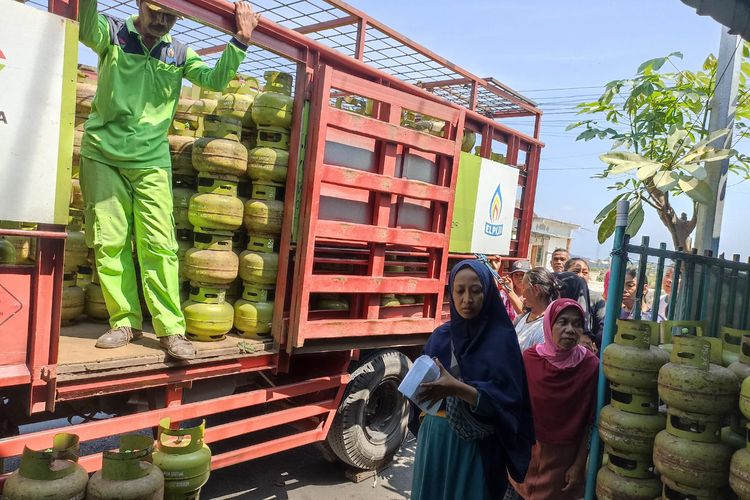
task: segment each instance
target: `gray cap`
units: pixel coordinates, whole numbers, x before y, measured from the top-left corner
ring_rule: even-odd
[[[530,271],[531,267],[529,261],[525,260],[516,260],[511,264],[510,268],[509,273],[519,272],[523,272],[525,273]]]

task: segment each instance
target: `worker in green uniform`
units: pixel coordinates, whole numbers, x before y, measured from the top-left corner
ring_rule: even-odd
[[[80,177],[84,201],[87,243],[95,250],[96,266],[110,319],[110,329],[97,340],[96,346],[102,348],[121,347],[141,337],[143,316],[140,305],[132,247],[133,238],[141,271],[141,281],[146,303],[152,316],[154,330],[163,348],[175,359],[195,358],[195,348],[185,336],[185,322],[179,299],[177,246],[174,228],[170,154],[167,134],[175,112],[184,78],[206,90],[223,91],[243,60],[253,31],[259,19],[248,2],[235,2],[236,31],[214,68],[210,68],[192,49],[172,39],[169,32],[177,20],[177,16],[146,0],[138,0],[138,14],[123,21],[97,13],[97,0],[79,0],[80,40],[98,55],[98,86],[82,141]]]

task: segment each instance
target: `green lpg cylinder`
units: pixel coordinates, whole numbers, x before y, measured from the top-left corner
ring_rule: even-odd
[[[179,184],[173,187],[172,191],[173,197],[173,214],[175,225],[175,229],[179,231],[184,230],[191,230],[192,226],[189,220],[189,203],[192,196],[196,194],[195,189]]]
[[[20,264],[28,262],[31,257],[32,241],[34,241],[30,238],[16,236],[5,236],[0,238],[0,240],[6,240],[12,244],[15,250],[15,263]],[[0,263],[12,263],[7,261],[8,257],[3,256],[4,249],[0,249]],[[0,242],[0,246],[4,246],[4,243]]]
[[[721,442],[728,446],[734,450],[740,450],[745,448],[746,444],[746,438],[745,434],[739,434],[734,431],[731,426],[726,426],[721,428]]]
[[[196,248],[192,248],[185,253],[185,275],[190,281],[203,284],[225,285],[229,285],[237,278],[239,265],[239,257],[233,252],[210,250],[201,250]]]
[[[399,301],[394,294],[382,294],[380,298],[380,307],[396,307],[401,305]]]
[[[626,386],[612,382],[610,383],[611,403],[615,408],[631,413],[635,413],[645,415],[654,415],[659,413],[659,398],[656,389],[644,389]]]
[[[16,264],[17,259],[17,255],[16,250],[13,244],[4,237],[0,237],[0,264],[4,264],[11,265]]]
[[[735,408],[737,399],[737,380],[734,374],[728,369],[710,362],[710,343],[699,336],[674,336],[674,345],[669,362],[659,371],[658,384],[659,396],[668,406],[687,412],[703,414],[725,414]]]
[[[79,437],[73,434],[61,433],[54,436],[52,448],[39,451],[24,447],[19,469],[10,475],[4,485],[2,492],[2,500],[81,500],[85,498],[88,475],[84,468],[77,463],[79,452]]]
[[[64,256],[64,272],[66,273],[77,272],[77,268],[87,264],[88,250],[86,243],[86,239],[83,232],[69,229],[67,233]]]
[[[93,275],[93,269],[89,266],[80,266],[76,275],[76,285],[80,288],[85,291],[88,286],[92,281]]]
[[[615,337],[615,343],[607,346],[602,355],[602,362],[606,378],[610,381],[618,384],[645,389],[656,389],[659,371],[669,360],[668,354],[662,350],[651,345],[653,328],[651,322],[645,321],[639,321],[617,320],[617,333]]]
[[[276,283],[278,273],[279,261],[279,254],[275,253],[256,252],[249,250],[245,250],[240,255],[239,277],[244,281],[251,282],[257,284],[265,284],[272,285]]]
[[[243,299],[238,299],[234,305],[234,327],[241,332],[243,337],[250,337],[259,336],[263,337],[271,335],[274,304],[271,302],[254,302]]]
[[[598,500],[653,500],[660,497],[662,489],[662,483],[655,477],[645,478],[630,478],[618,475],[612,471],[606,466],[603,466],[597,475],[596,488],[596,495]]]
[[[476,141],[476,132],[469,130],[464,130],[462,141],[461,150],[464,152],[471,152],[475,145]]]
[[[244,208],[242,201],[235,197],[204,193],[197,193],[190,198],[188,212],[188,217],[189,221],[193,226],[205,229],[211,229],[233,231],[241,227],[243,222]]]
[[[731,328],[725,326],[721,328],[720,336],[722,343],[722,365],[728,367],[733,363],[737,362],[740,357],[742,340],[744,335],[750,335],[750,331]],[[747,353],[750,354],[750,349]]]
[[[197,427],[182,429],[170,429],[170,418],[161,419],[158,433],[156,450],[153,454],[153,463],[162,470],[165,480],[165,489],[164,500],[198,500],[201,489],[209,479],[211,460],[211,453],[204,441],[205,420]]]
[[[242,81],[237,80],[230,82],[226,93],[220,98],[216,109],[216,113],[221,116],[228,116],[240,120],[245,127],[253,126],[251,111],[254,100],[260,91],[259,85],[256,79],[251,77],[247,77]]]
[[[740,396],[739,400],[740,410],[743,415],[746,419],[750,420],[750,378],[746,378],[743,382],[741,386]]]
[[[728,368],[735,374],[740,385],[746,378],[750,377],[750,334],[743,334],[741,340],[740,350],[738,354],[738,359],[730,364]]]
[[[248,158],[248,167],[247,174],[253,180],[277,182],[281,183],[285,181],[288,173],[289,155],[288,151],[269,147],[257,147],[249,151]]]
[[[660,498],[669,500],[673,499],[678,500],[729,500],[724,494],[725,488],[720,489],[707,487],[695,487],[682,484],[665,476],[660,476],[663,483],[663,493]]]
[[[198,193],[203,193],[220,195],[232,197],[236,197],[238,194],[239,177],[233,176],[216,174],[200,173],[198,176],[197,189]]]
[[[651,456],[638,453],[633,453],[622,450],[615,450],[605,444],[605,451],[608,457],[607,467],[618,475],[629,478],[646,479],[653,477],[653,460]]]
[[[731,488],[741,500],[746,500],[750,499],[750,442],[746,442],[746,446],[733,454],[730,464],[729,483]]]
[[[317,300],[317,308],[323,310],[330,310],[334,311],[338,310],[342,311],[346,311],[350,310],[350,306],[348,301],[342,296],[338,294],[321,294]]]
[[[660,414],[652,415],[645,415],[626,412],[609,405],[601,409],[600,418],[599,433],[603,442],[615,450],[621,450],[632,453],[639,453],[648,457],[652,452],[654,439],[657,433],[666,427],[666,417]]]
[[[186,324],[187,336],[192,339],[202,341],[215,341],[222,340],[231,329],[233,325],[234,311],[231,305],[225,302],[226,287],[215,287],[201,286],[195,283],[191,283],[189,298],[182,306]]]
[[[192,160],[194,169],[200,172],[225,175],[241,176],[247,171],[248,151],[244,145],[234,140],[203,137],[196,140],[193,146]]]
[[[253,122],[260,126],[268,125],[289,128],[292,120],[293,98],[291,97],[292,77],[290,74],[279,72],[269,71],[264,74],[266,82],[263,92],[256,97],[252,107],[252,118]]]
[[[289,151],[290,134],[289,130],[283,127],[267,126],[263,126],[257,128],[257,137],[256,142],[257,146]]]
[[[245,205],[243,218],[244,226],[247,230],[253,233],[261,233],[269,235],[278,235],[281,231],[283,217],[284,205],[283,201],[250,199]]]
[[[231,231],[223,231],[205,228],[196,226],[194,229],[194,246],[199,249],[206,250],[231,251],[233,250],[233,241],[234,233]]]
[[[76,319],[84,313],[85,303],[85,295],[82,289],[76,286],[76,281],[75,274],[71,273],[66,273],[63,279],[62,298],[61,311],[60,315],[61,319],[61,325],[66,326],[75,323]]]
[[[204,132],[204,136],[212,138],[225,139],[240,142],[241,138],[242,124],[241,120],[226,116],[208,115],[203,118]]]
[[[732,449],[720,442],[703,442],[693,441],[675,436],[665,430],[656,435],[654,445],[653,460],[656,467],[659,472],[677,484],[695,488],[719,489],[727,484],[730,461],[732,454]]]
[[[172,168],[172,172],[173,176],[182,177],[194,178],[196,174],[193,164],[193,146],[196,141],[195,137],[179,135],[169,135],[168,137]]]
[[[119,451],[103,451],[102,469],[94,474],[88,482],[86,500],[162,500],[164,496],[164,477],[162,471],[152,463],[152,456],[154,440],[148,436],[140,435],[126,435],[120,437]]]
[[[99,283],[92,281],[87,287],[85,291],[85,313],[89,319],[98,322],[107,322],[109,319],[109,314],[107,310],[103,292]]]

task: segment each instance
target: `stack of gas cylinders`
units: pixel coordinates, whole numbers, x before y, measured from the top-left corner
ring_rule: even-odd
[[[231,82],[224,93],[201,92],[201,100],[181,99],[170,136],[173,160],[175,221],[179,244],[180,274],[187,297],[183,305],[188,336],[193,340],[208,341],[221,340],[234,326],[244,335],[270,335],[275,285],[278,268],[278,249],[283,213],[283,198],[289,158],[289,140],[293,99],[291,95],[292,75],[278,72],[266,72],[266,84],[262,93],[255,78],[239,76]],[[244,287],[239,299],[241,283]]]
[[[22,455],[19,469],[9,476],[2,490],[2,498],[9,500],[66,500],[75,499],[106,500],[191,500],[199,498],[200,490],[208,480],[210,473],[211,453],[204,441],[205,421],[196,427],[183,429],[172,429],[168,418],[160,422],[157,441],[148,436],[136,434],[120,436],[119,450],[103,452],[102,468],[90,477],[84,468],[78,464],[79,450],[79,438],[75,434],[61,433],[54,436],[51,448],[36,450],[25,447]]]
[[[657,390],[657,381],[660,370],[668,361],[668,354],[652,344],[652,339],[658,336],[658,324],[646,321],[631,321],[619,320],[614,343],[606,348],[602,356],[604,373],[610,384],[612,402],[601,410],[599,431],[607,456],[607,462],[598,473],[596,487],[597,496],[601,500],[612,500],[622,498],[652,500],[661,494],[662,486],[654,471],[652,457],[655,436],[666,427],[665,416],[659,412],[659,396]]]

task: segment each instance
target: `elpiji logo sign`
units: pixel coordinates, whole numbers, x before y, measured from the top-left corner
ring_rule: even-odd
[[[490,201],[489,208],[489,221],[485,223],[484,233],[490,236],[501,236],[503,232],[503,225],[500,224],[502,209],[502,197],[499,183]]]

